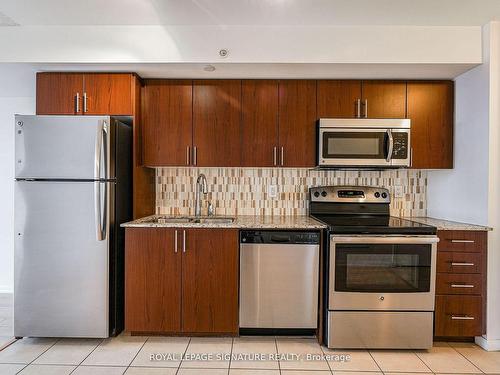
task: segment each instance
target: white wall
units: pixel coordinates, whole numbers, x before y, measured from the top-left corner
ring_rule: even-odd
[[[97,26],[17,26],[0,28],[0,62],[63,63],[211,63],[219,62],[244,63],[374,63],[399,64],[415,63],[422,64],[481,64],[481,27],[472,26],[268,26]],[[223,60],[219,55],[220,48],[229,48],[229,56]]]
[[[14,114],[18,113],[27,114],[34,114],[35,110],[35,75],[28,70],[12,65],[0,65],[0,293],[13,291],[14,220],[13,190],[14,186]]]
[[[483,27],[483,64],[456,78],[455,147],[455,169],[447,171],[430,171],[428,179],[428,215],[434,217],[488,225],[494,229],[488,234],[487,274],[487,309],[486,336],[476,338],[476,342],[488,350],[500,350],[500,168],[500,47],[500,22],[493,22]]]

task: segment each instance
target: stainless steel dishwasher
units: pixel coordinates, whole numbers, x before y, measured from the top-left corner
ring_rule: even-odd
[[[240,239],[240,333],[264,333],[265,329],[277,334],[281,330],[288,335],[295,330],[299,333],[315,330],[317,326],[318,304],[319,246],[320,240],[320,233],[316,232],[296,231],[241,231]]]

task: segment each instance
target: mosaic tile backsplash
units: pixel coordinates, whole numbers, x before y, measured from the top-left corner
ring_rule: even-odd
[[[168,215],[194,215],[196,180],[200,173],[206,174],[208,185],[208,194],[202,197],[203,204],[202,213],[206,214],[208,201],[213,203],[216,215],[308,215],[308,187],[327,185],[368,185],[388,188],[392,193],[391,216],[426,216],[427,171],[417,170],[349,171],[322,171],[306,169],[250,168],[189,168],[156,168],[156,213]],[[277,185],[277,197],[269,197],[269,185]],[[395,186],[402,186],[404,196],[395,198]]]

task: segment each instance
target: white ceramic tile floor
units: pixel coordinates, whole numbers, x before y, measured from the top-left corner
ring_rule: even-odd
[[[47,375],[202,375],[358,375],[476,374],[500,374],[500,352],[487,352],[472,343],[436,343],[432,350],[403,351],[381,350],[329,350],[318,345],[315,339],[307,338],[242,337],[238,338],[137,337],[126,335],[105,340],[71,339],[36,339],[30,338],[19,340],[0,352],[0,375],[28,374]],[[267,360],[259,362],[235,359],[239,354],[258,354],[264,355],[297,354],[302,358],[291,360]],[[227,356],[220,360],[208,361],[204,358],[180,361],[182,353],[193,355],[205,353]],[[150,361],[151,354],[178,355],[175,359]],[[314,360],[307,360],[307,354],[320,356]],[[323,353],[331,357],[328,361],[321,357]],[[338,361],[343,354],[344,362]],[[347,354],[351,358],[345,361]]]

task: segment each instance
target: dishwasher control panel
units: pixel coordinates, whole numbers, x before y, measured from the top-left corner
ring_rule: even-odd
[[[242,231],[240,235],[240,243],[283,244],[319,244],[320,240],[320,232],[295,231]]]

